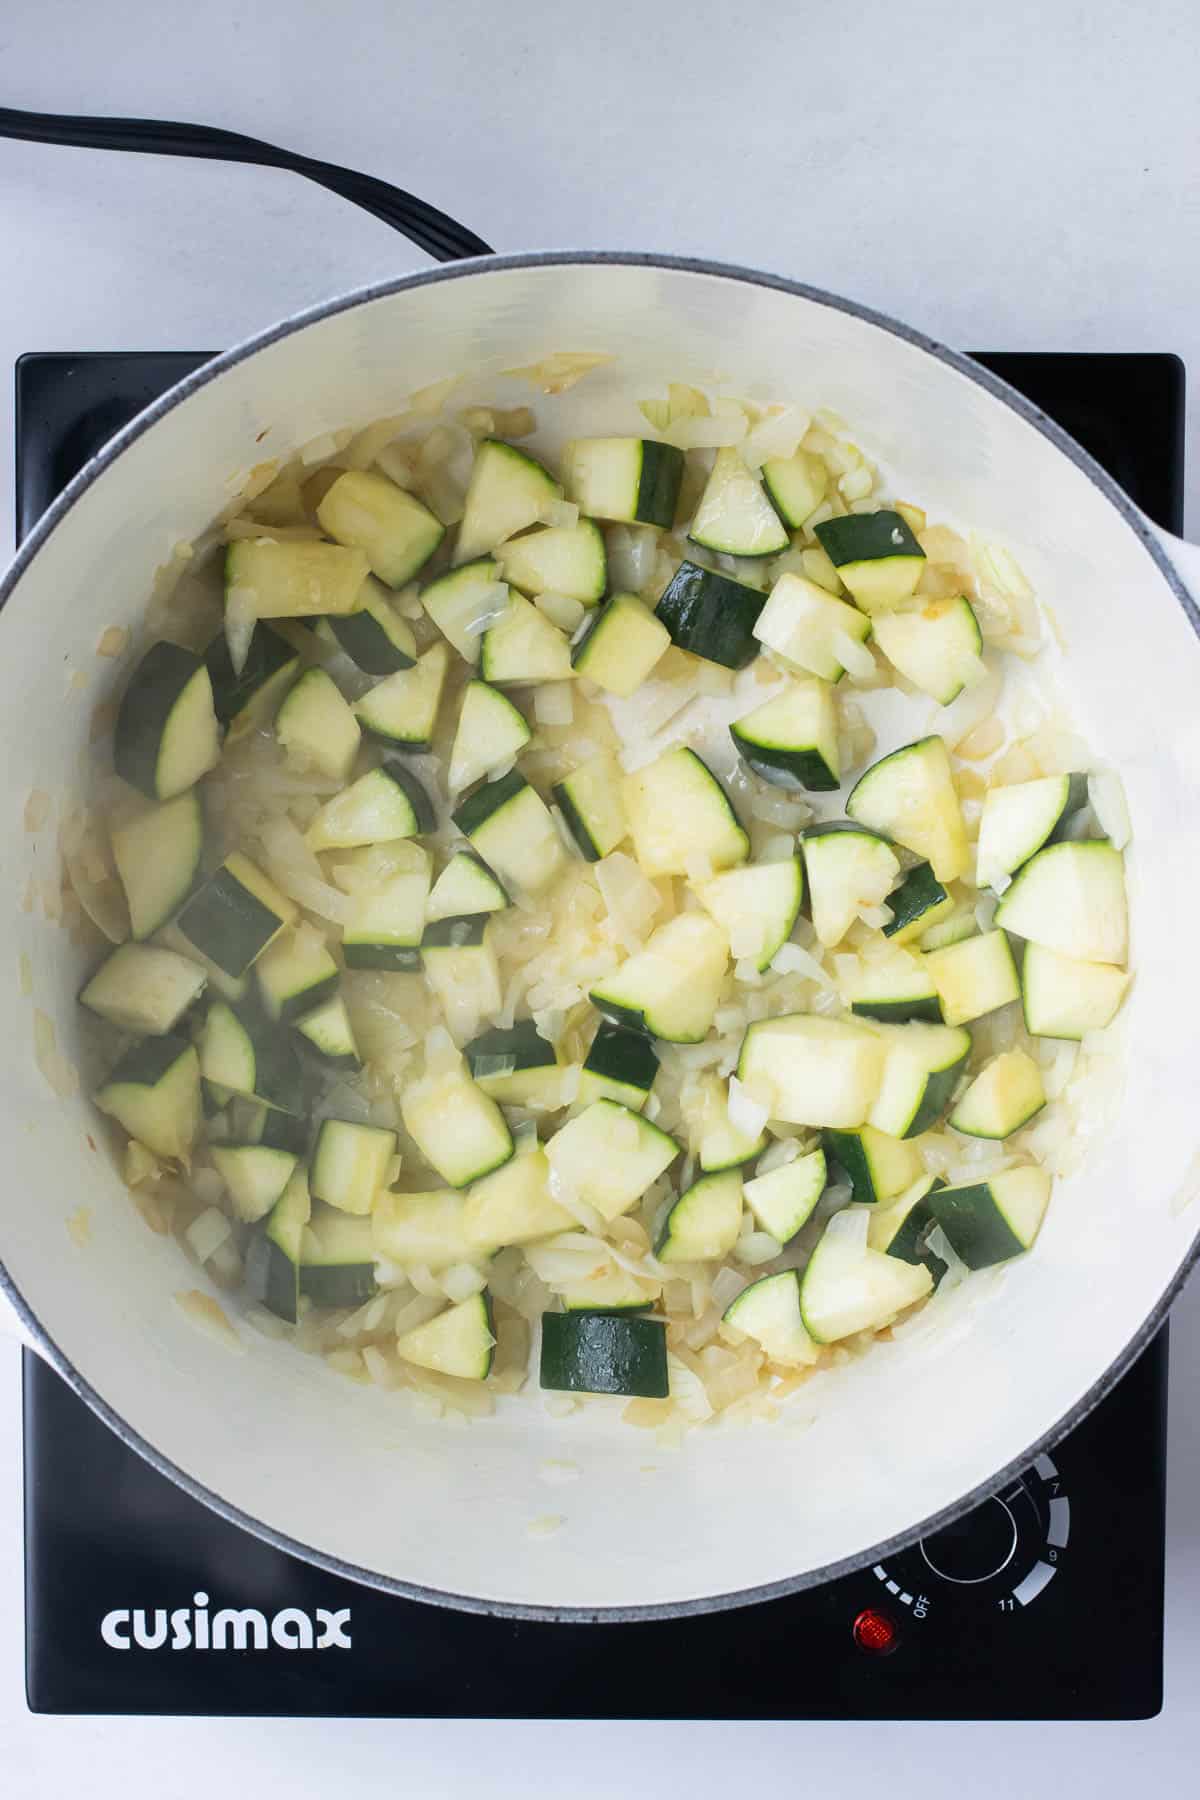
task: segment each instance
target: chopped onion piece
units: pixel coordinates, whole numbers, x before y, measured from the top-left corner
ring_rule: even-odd
[[[837,628],[831,633],[830,640],[831,649],[851,677],[871,678],[876,672],[875,658],[867,647],[844,630]]]
[[[565,528],[572,528],[578,523],[579,509],[576,504],[560,499],[548,499],[541,505],[537,517],[537,522],[550,527]]]
[[[241,674],[245,664],[251,640],[257,621],[257,590],[246,586],[233,586],[225,591],[224,632],[235,674]]]
[[[1119,775],[1112,771],[1099,771],[1088,776],[1088,795],[1090,805],[1102,832],[1118,850],[1124,849],[1131,840],[1131,824],[1123,784]]]
[[[574,714],[572,684],[568,681],[542,683],[536,688],[534,696],[534,714],[539,724],[554,726],[566,726],[572,722]]]
[[[757,1101],[735,1075],[730,1078],[728,1086],[727,1112],[730,1125],[734,1131],[742,1134],[749,1138],[757,1138],[765,1126],[769,1115],[769,1107]]]
[[[213,1255],[232,1235],[232,1223],[219,1209],[210,1206],[200,1213],[187,1228],[184,1234],[185,1240],[200,1264],[206,1263]]]

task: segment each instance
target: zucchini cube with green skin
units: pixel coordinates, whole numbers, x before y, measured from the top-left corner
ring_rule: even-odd
[[[550,1189],[555,1197],[565,1192],[598,1211],[606,1222],[631,1209],[672,1162],[680,1149],[675,1140],[633,1111],[606,1099],[591,1104],[552,1135],[546,1147],[551,1173]]]
[[[481,621],[500,611],[507,602],[508,590],[498,563],[484,556],[458,567],[429,584],[421,594],[421,603],[427,615],[454,649],[471,665],[479,663],[482,634]]]
[[[412,669],[403,669],[381,681],[354,703],[353,710],[362,730],[370,737],[398,751],[419,754],[430,750],[449,664],[449,649],[445,643],[436,643],[421,655]]]
[[[972,1136],[1001,1140],[1019,1130],[1044,1107],[1046,1099],[1041,1072],[1037,1063],[1023,1051],[1012,1050],[993,1057],[975,1077],[951,1113],[949,1123],[956,1130]]]
[[[426,979],[446,1016],[457,1022],[464,1017],[474,1020],[499,1012],[503,997],[498,964],[488,927],[488,915],[471,915],[461,919],[448,919],[426,926],[421,945],[421,959]]]
[[[806,1329],[801,1310],[800,1272],[790,1269],[758,1279],[743,1290],[727,1308],[723,1316],[726,1323],[745,1333],[759,1344],[771,1362],[787,1367],[800,1367],[815,1363],[819,1350]]]
[[[870,961],[846,984],[845,993],[854,1015],[890,1023],[903,1023],[915,1020],[937,1023],[943,1022],[943,1007],[939,991],[923,962],[913,957],[897,956],[886,961]]]
[[[816,1016],[795,1014],[753,1023],[748,1028],[741,1048],[737,1073],[743,1084],[767,1106],[770,1118],[814,1127],[856,1128],[864,1124],[879,1089],[885,1053],[878,1029]]]
[[[647,680],[672,641],[667,626],[633,593],[617,593],[593,617],[571,651],[575,672],[620,698],[628,698]]]
[[[954,1251],[970,1269],[981,1269],[1009,1259],[1031,1248],[1039,1232],[1050,1196],[1051,1178],[1045,1169],[1032,1165],[1005,1169],[985,1182],[937,1190],[929,1195],[929,1205]]]
[[[680,914],[655,930],[642,948],[590,990],[590,1002],[612,1022],[675,1043],[699,1043],[711,1029],[728,965],[728,939],[718,925],[701,913]]]
[[[263,1101],[268,1106],[297,1116],[304,1112],[303,1074],[293,1041],[287,1033],[258,1013],[220,1001],[209,1008],[200,1042],[200,1067],[205,1080],[238,1094]]]
[[[202,994],[208,979],[202,966],[170,949],[127,942],[111,952],[80,991],[79,1003],[118,1028],[140,1036],[169,1034]]]
[[[972,1046],[970,1034],[962,1028],[916,1022],[902,1025],[878,1025],[871,1027],[883,1056],[881,1076],[865,1122],[892,1138],[911,1138],[930,1128],[946,1109]]]
[[[1032,781],[991,788],[985,796],[980,822],[976,859],[976,877],[978,886],[1007,886],[1006,878],[1011,876],[1047,843],[1058,841],[1071,818],[1087,803],[1087,777],[1080,774],[1043,777]]]
[[[1051,844],[1033,856],[1006,890],[995,915],[995,924],[1033,943],[1082,961],[1124,965],[1129,945],[1123,855],[1105,840]]]
[[[372,1238],[372,1219],[347,1214],[317,1202],[313,1207],[307,1229],[302,1233],[299,1272],[299,1289],[314,1305],[328,1307],[357,1307],[373,1297],[378,1290]]]
[[[822,458],[814,453],[798,449],[790,458],[767,458],[762,467],[763,483],[773,505],[786,525],[795,530],[799,530],[824,499],[828,482],[828,469]]]
[[[575,1217],[553,1197],[550,1187],[550,1166],[544,1150],[540,1148],[514,1157],[502,1167],[471,1186],[463,1207],[463,1229],[473,1255],[502,1246],[519,1245],[577,1228]]]
[[[429,861],[427,856],[420,866],[400,870],[379,882],[353,894],[343,926],[343,954],[347,968],[410,972],[421,968],[421,945],[426,926],[425,917],[429,886]]]
[[[853,1209],[832,1217],[811,1256],[802,1276],[800,1299],[802,1316],[807,1331],[818,1344],[831,1343],[863,1331],[881,1329],[932,1291],[933,1281],[929,1268],[873,1249],[857,1235]]]
[[[237,1217],[245,1223],[256,1222],[270,1212],[280,1198],[296,1168],[297,1158],[294,1153],[260,1144],[236,1145],[214,1144],[211,1149],[212,1159],[230,1194]]]
[[[840,1167],[849,1181],[855,1202],[868,1204],[885,1202],[906,1191],[922,1175],[922,1159],[915,1146],[903,1139],[890,1136],[868,1125],[853,1131],[824,1130],[823,1143],[828,1160]]]
[[[539,893],[564,870],[568,857],[550,811],[540,796],[515,769],[502,778],[484,784],[456,809],[452,821],[503,883],[528,893]]]
[[[436,829],[436,815],[428,794],[420,782],[396,759],[389,759],[349,785],[323,805],[308,828],[305,839],[312,850],[350,848],[421,835]]]
[[[932,600],[919,611],[880,614],[874,621],[874,639],[893,666],[916,687],[943,705],[949,705],[966,687],[978,684],[987,673],[982,656],[982,635],[974,612],[965,596]]]
[[[1034,943],[1026,944],[1021,971],[1022,1001],[1026,1027],[1030,1034],[1078,1041],[1089,1032],[1104,1029],[1115,1017],[1130,982],[1130,975],[1115,965],[1085,962]]]
[[[788,531],[756,475],[746,466],[736,448],[719,449],[688,534],[691,541],[714,552],[749,558],[773,556],[789,547]]]
[[[503,613],[481,634],[480,673],[485,681],[498,686],[567,680],[575,677],[568,636],[521,594],[510,591]]]
[[[497,1027],[485,1031],[466,1045],[463,1054],[472,1078],[483,1091],[502,1103],[535,1109],[554,1109],[561,1105],[562,1073],[553,1044],[540,1034],[533,1020],[529,1018],[507,1028]]]
[[[193,891],[199,878],[204,846],[204,818],[199,796],[194,788],[161,805],[149,807],[111,830],[112,853],[127,901],[134,940],[145,940],[163,927],[179,911]]]
[[[922,963],[940,998],[943,1017],[946,1025],[961,1025],[1020,999],[1020,982],[1006,934],[1003,930],[995,929],[938,950],[922,953]]]
[[[304,672],[282,701],[275,719],[274,731],[278,742],[289,752],[298,752],[307,763],[332,780],[345,781],[354,763],[361,740],[361,728],[352,708],[328,673],[323,668],[311,667]]]
[[[882,905],[899,875],[900,864],[893,850],[881,835],[842,821],[806,829],[802,842],[813,926],[820,944],[828,949],[839,944],[858,918],[861,908]]]
[[[650,763],[625,777],[622,786],[623,802],[637,861],[646,877],[695,874],[699,864],[709,874],[747,861],[750,841],[718,779],[695,752],[683,746],[668,750]]]
[[[892,912],[892,919],[883,926],[883,935],[896,945],[904,945],[919,937],[925,945],[924,934],[955,911],[956,903],[945,887],[938,881],[928,863],[924,862],[913,867],[886,897],[886,904]]]
[[[341,545],[364,552],[373,573],[394,590],[406,585],[431,557],[446,533],[441,521],[415,497],[375,471],[348,470],[335,478],[317,508],[317,517],[323,531]]]
[[[424,1159],[451,1187],[464,1188],[506,1163],[514,1153],[513,1139],[499,1105],[483,1092],[460,1065],[407,1086],[402,1096],[401,1109],[405,1127]]]
[[[737,1242],[743,1214],[743,1194],[741,1177],[736,1169],[703,1175],[677,1199],[666,1215],[655,1248],[655,1256],[663,1263],[687,1263],[716,1260],[727,1256]]]
[[[811,1216],[825,1188],[828,1179],[825,1151],[817,1149],[743,1183],[743,1195],[759,1227],[785,1246],[794,1238]]]
[[[359,1070],[362,1062],[345,1001],[340,994],[334,994],[295,1022],[295,1029],[306,1044],[323,1062],[333,1067],[350,1071]]]
[[[759,614],[753,630],[757,640],[791,666],[831,682],[838,682],[846,671],[838,641],[843,636],[861,645],[871,634],[871,620],[853,606],[836,599],[815,583],[789,572],[778,578]]]
[[[245,595],[256,618],[312,618],[353,613],[362,605],[364,585],[371,569],[364,551],[334,543],[307,541],[275,541],[265,535],[260,538],[239,540],[229,545],[225,560],[225,586],[227,602],[235,591]]]
[[[462,1379],[485,1380],[491,1368],[495,1338],[490,1299],[486,1290],[451,1307],[428,1322],[400,1336],[395,1349],[402,1359],[437,1373]]]
[[[568,443],[564,455],[564,475],[567,495],[588,517],[621,523],[645,523],[669,529],[673,522],[685,465],[682,451],[671,445],[643,438],[580,438]]]
[[[241,976],[297,916],[297,907],[240,851],[233,852],[188,902],[178,917],[178,927],[185,939],[235,979]]]
[[[132,673],[120,703],[114,729],[113,745],[116,774],[155,801],[166,802],[185,792],[218,763],[220,752],[219,730],[210,676],[203,658],[165,640],[151,646]]]
[[[840,578],[864,613],[873,614],[889,611],[914,594],[925,565],[925,554],[904,517],[889,508],[872,513],[853,513],[823,521],[815,527],[817,538],[837,570]]]
[[[569,831],[585,860],[592,862],[599,861],[622,843],[629,833],[622,796],[622,772],[615,756],[604,751],[577,768],[553,787],[553,794]]]
[[[323,623],[332,641],[364,673],[377,677],[386,677],[413,666],[418,656],[411,624],[395,609],[385,586],[369,576],[364,586],[361,607],[355,613],[331,616]]]
[[[602,600],[607,584],[607,556],[603,534],[592,520],[581,517],[574,526],[544,527],[500,544],[496,553],[505,580],[529,596],[551,593],[571,598],[588,607]]]
[[[289,1323],[295,1324],[299,1317],[299,1271],[303,1240],[311,1209],[306,1170],[298,1166],[264,1224],[262,1232],[252,1238],[247,1252],[245,1281],[247,1292],[274,1314]]]
[[[273,714],[272,700],[277,700],[291,683],[299,669],[299,657],[294,645],[260,619],[254,625],[244,663],[239,672],[234,669],[228,640],[223,630],[217,633],[205,650],[205,663],[209,673],[216,716],[221,726],[237,730],[243,715]]]
[[[758,589],[685,560],[669,581],[656,606],[655,617],[665,626],[675,646],[703,659],[736,671],[748,665],[759,652],[754,630],[764,606],[764,596]]]
[[[327,1117],[321,1124],[314,1148],[310,1171],[310,1187],[313,1197],[343,1212],[359,1215],[369,1214],[387,1179],[389,1167],[397,1146],[397,1133],[385,1128]]]
[[[641,1280],[619,1266],[612,1264],[600,1267],[583,1280],[547,1283],[561,1300],[566,1313],[612,1313],[628,1314],[650,1311],[661,1290],[661,1284],[652,1285],[649,1277]]]
[[[921,931],[918,945],[923,952],[943,949],[980,934],[973,906],[960,906],[952,900],[949,910],[932,924]]]
[[[540,1387],[545,1391],[615,1394],[628,1397],[667,1398],[669,1391],[666,1332],[664,1321],[595,1312],[543,1314],[539,1374]]]
[[[792,791],[834,791],[840,786],[841,770],[837,723],[831,684],[815,680],[789,682],[785,690],[729,727],[736,750],[753,772],[768,783]]]
[[[930,1203],[931,1193],[948,1185],[939,1177],[920,1175],[913,1184],[887,1205],[874,1207],[868,1228],[868,1247],[915,1265],[919,1263],[928,1269],[935,1289],[947,1271],[949,1265],[928,1247],[928,1237],[939,1225]]]
[[[477,445],[454,556],[455,564],[469,564],[537,523],[548,503],[561,499],[561,489],[546,469],[527,453],[496,438],[485,438]]]
[[[378,1195],[371,1215],[373,1255],[406,1267],[416,1265],[435,1270],[480,1260],[480,1247],[467,1231],[465,1196],[451,1188],[412,1193],[384,1192]]]
[[[705,1174],[740,1168],[758,1156],[766,1146],[767,1138],[765,1129],[753,1134],[734,1124],[728,1112],[728,1090],[726,1084],[719,1083],[716,1090],[717,1105],[708,1110],[699,1139],[698,1158],[701,1169]]]
[[[804,868],[798,855],[777,860],[726,871],[693,888],[704,907],[725,932],[735,959],[752,958],[758,971],[766,970],[780,947],[792,936],[804,894]]]
[[[320,1005],[335,993],[339,977],[338,967],[320,934],[310,926],[302,925],[285,931],[263,952],[254,965],[255,979],[265,1010],[274,1019],[289,1023]]]
[[[142,1040],[126,1053],[94,1096],[99,1109],[116,1119],[129,1135],[161,1158],[185,1162],[198,1133],[201,1120],[200,1063],[195,1047],[178,1036],[166,1035]]]
[[[930,736],[899,749],[872,765],[859,779],[847,800],[846,811],[852,820],[886,836],[928,861],[937,880],[944,884],[963,876],[970,863],[970,850],[947,749],[942,737]]]
[[[451,793],[461,793],[481,778],[511,765],[532,736],[527,720],[512,701],[482,680],[472,680],[466,685],[450,757],[448,784]]]
[[[577,1097],[583,1106],[599,1099],[609,1099],[639,1112],[649,1096],[658,1072],[659,1060],[652,1043],[644,1033],[602,1020],[584,1060]]]
[[[458,850],[450,859],[430,891],[426,905],[426,919],[431,923],[443,918],[501,911],[510,904],[509,897],[503,886],[481,860],[470,852]]]

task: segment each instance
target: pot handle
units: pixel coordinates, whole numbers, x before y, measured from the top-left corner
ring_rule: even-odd
[[[152,120],[50,114],[0,107],[0,136],[32,142],[237,162],[282,168],[300,174],[361,207],[400,232],[436,260],[446,262],[492,253],[491,245],[435,207],[378,178],[280,148],[241,133],[194,124]]]

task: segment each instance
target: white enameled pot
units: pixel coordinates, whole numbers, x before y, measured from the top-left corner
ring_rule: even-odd
[[[43,1355],[145,1457],[230,1518],[315,1561],[417,1598],[533,1616],[628,1617],[722,1607],[803,1587],[879,1555],[975,1503],[1064,1431],[1111,1385],[1162,1319],[1200,1245],[1200,1112],[1194,1095],[1197,1004],[1196,896],[1200,891],[1200,621],[1179,570],[1200,582],[1199,554],[1163,537],[1084,453],[993,375],[904,327],[823,293],[748,271],[641,255],[556,254],[480,259],[360,291],[288,321],[219,358],[157,402],[87,466],[30,537],[0,590],[4,720],[2,872],[10,938],[1,955],[0,1129],[8,1163],[0,1215],[0,1283]],[[57,880],[56,832],[21,830],[29,790],[77,792],[96,692],[74,692],[63,670],[92,669],[102,628],[140,617],[157,564],[214,518],[247,467],[333,429],[399,411],[411,391],[453,373],[486,377],[562,349],[615,354],[547,414],[554,432],[632,430],[631,401],[673,379],[704,384],[722,376],[751,399],[827,406],[852,422],[863,445],[901,475],[904,496],[1004,541],[1053,610],[1065,639],[1069,703],[1091,745],[1124,776],[1136,837],[1128,860],[1137,976],[1125,1009],[1126,1077],[1104,1141],[1087,1171],[1058,1185],[1040,1242],[973,1306],[968,1283],[952,1325],[822,1375],[774,1429],[696,1432],[673,1453],[600,1411],[551,1420],[534,1392],[466,1431],[417,1420],[391,1395],[346,1383],[317,1361],[249,1332],[240,1358],[196,1330],[173,1297],[198,1279],[174,1242],[149,1233],[104,1154],[87,1099],[59,1100],[34,1068],[34,1006],[47,1014],[70,1055],[79,975],[62,932],[21,907],[27,879]],[[90,1241],[78,1248],[66,1222],[82,1203],[93,1211]],[[578,1480],[548,1488],[546,1459],[577,1464]],[[565,1518],[551,1536],[529,1531],[548,1512]],[[22,991],[20,957],[32,967],[33,999]]]

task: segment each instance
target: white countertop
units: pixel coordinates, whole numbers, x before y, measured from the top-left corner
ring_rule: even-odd
[[[215,0],[188,10],[134,0],[8,5],[0,25],[5,101],[46,110],[149,115],[217,123],[388,177],[459,217],[502,250],[544,246],[657,248],[767,267],[864,300],[955,344],[996,349],[1177,351],[1200,381],[1200,229],[1193,94],[1200,14],[1190,0],[1014,0],[983,13],[956,0],[744,9],[740,25],[725,0],[610,0],[602,10],[517,0],[505,10],[480,0],[420,9],[389,1]],[[699,1800],[743,1783],[749,1754],[757,1786],[847,1795],[866,1785],[928,1800],[973,1791],[1047,1795],[1068,1781],[1098,1800],[1193,1779],[1200,1658],[1200,1291],[1194,1284],[1173,1326],[1167,1582],[1166,1708],[1144,1725],[623,1725],[485,1723],[32,1719],[23,1702],[18,1355],[0,1354],[0,1606],[0,1784],[9,1800],[55,1800],[81,1786],[98,1800],[178,1800],[244,1790],[260,1799],[383,1786],[415,1796],[525,1795],[543,1767],[579,1797],[680,1787]],[[220,348],[297,306],[425,260],[380,224],[299,179],[276,172],[0,143],[6,277],[0,288],[0,443],[11,443],[10,365],[22,350]],[[1189,524],[1200,535],[1200,411],[1190,409]],[[0,541],[12,541],[7,483],[0,495]]]

